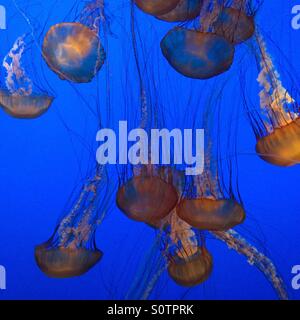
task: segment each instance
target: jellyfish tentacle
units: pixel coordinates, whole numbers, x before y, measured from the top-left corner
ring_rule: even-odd
[[[271,284],[275,290],[278,296],[282,300],[288,300],[288,295],[283,280],[278,273],[275,266],[272,261],[252,245],[247,242],[240,234],[233,230],[230,230],[226,232],[211,232],[217,239],[227,244],[229,248],[234,250],[240,254],[246,257],[250,265],[256,266],[265,276]]]

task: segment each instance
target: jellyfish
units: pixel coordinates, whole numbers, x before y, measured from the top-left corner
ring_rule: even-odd
[[[205,168],[203,173],[193,178],[191,184],[186,193],[182,196],[177,208],[177,213],[179,217],[195,228],[200,230],[221,231],[226,231],[242,223],[245,218],[245,213],[244,209],[235,198],[233,194],[228,197],[223,191],[221,181],[218,165],[213,156],[213,147],[208,133],[207,136],[207,149],[205,159]]]
[[[266,44],[261,35],[257,32],[256,37],[256,42],[258,46],[260,71],[257,81],[262,89],[259,94],[261,115],[257,115],[253,113],[249,112],[249,116],[257,138],[256,151],[260,158],[271,164],[285,167],[294,165],[300,162],[300,133],[299,106],[293,97],[283,85],[278,72],[275,67],[271,57],[267,50]]]
[[[175,282],[181,286],[188,287],[193,287],[203,283],[208,279],[211,274],[213,266],[213,260],[211,255],[205,246],[205,243],[199,244],[199,240],[196,235],[191,226],[177,216],[177,210],[174,210],[170,216],[170,233],[169,235],[171,244],[170,248],[174,247],[173,254],[171,251],[169,254],[168,274]]]
[[[41,271],[50,277],[57,278],[67,278],[80,276],[86,273],[98,263],[104,254],[97,248],[95,241],[95,233],[98,226],[102,221],[108,209],[107,192],[105,188],[106,183],[101,168],[98,168],[94,177],[87,180],[72,208],[61,220],[58,224],[53,235],[49,240],[35,248],[35,256],[36,262]]]
[[[155,224],[156,221],[165,218],[175,207],[178,201],[178,195],[177,191],[171,182],[163,179],[151,164],[150,166],[143,166],[134,170],[134,176],[122,186],[118,189],[117,198],[117,206],[130,218],[136,221],[143,222],[150,224]]]
[[[213,10],[210,9],[210,1],[204,1],[201,11],[200,16],[201,25],[199,30],[189,29],[181,27],[176,27],[169,31],[165,37],[161,40],[161,49],[164,56],[172,67],[177,71],[186,77],[198,79],[208,79],[221,74],[228,70],[232,66],[235,50],[233,44],[222,36],[215,34],[211,31],[212,26],[219,12],[219,6],[216,0],[213,3]]]
[[[178,4],[181,0],[134,0],[135,4],[143,11],[146,13],[153,15],[162,15],[167,13],[174,9]]]
[[[53,71],[62,79],[71,81],[77,83],[87,83],[91,81],[102,67],[105,61],[106,55],[99,36],[99,32],[100,22],[104,21],[104,0],[94,0],[86,3],[85,7],[82,12],[81,17],[79,22],[64,22],[52,26],[45,36],[42,48],[43,57],[50,68]]]
[[[169,22],[181,22],[195,19],[200,13],[201,8],[202,4],[202,0],[180,0],[177,6],[172,10],[165,14],[157,16],[158,19],[163,20]]]
[[[255,31],[254,11],[251,7],[251,1],[247,0],[234,0],[230,6],[222,8],[217,19],[216,20],[213,25],[213,29],[215,33],[225,38],[229,41],[235,44],[239,44],[247,40],[252,37]]]
[[[13,117],[21,119],[31,119],[39,117],[47,111],[51,105],[54,98],[45,93],[35,93],[33,87],[33,83],[27,74],[23,66],[21,60],[24,54],[26,47],[25,39],[26,35],[18,37],[10,51],[5,57],[3,61],[3,66],[6,72],[5,84],[7,88],[0,88],[0,105],[4,111]]]

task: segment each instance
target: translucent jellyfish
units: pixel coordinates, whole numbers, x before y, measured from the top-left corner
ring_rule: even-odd
[[[3,66],[6,72],[6,77],[5,79],[6,89],[0,89],[0,104],[4,111],[15,118],[28,119],[37,118],[46,112],[52,104],[54,98],[44,93],[40,93],[40,94],[33,92],[33,82],[26,73],[25,69],[23,68],[21,60],[26,47],[25,41],[26,35],[23,35],[16,40],[12,48],[3,60]]]
[[[200,14],[200,12],[202,4],[202,0],[180,0],[178,4],[174,9],[167,13],[156,17],[162,20],[169,22],[181,22],[194,19]]]
[[[254,12],[251,8],[250,0],[234,0],[231,5],[232,6],[222,8],[218,17],[213,25],[213,29],[215,33],[222,36],[232,43],[237,44],[241,43],[247,40],[252,37],[255,31]]]
[[[267,50],[266,45],[261,35],[257,33],[256,37],[258,48],[258,53],[261,69],[257,80],[262,89],[260,93],[260,107],[262,114],[259,115],[249,112],[250,119],[257,138],[256,151],[259,156],[264,160],[274,165],[281,166],[291,166],[300,162],[300,135],[299,106],[295,100],[283,85],[280,79],[280,76],[273,63],[272,59]]]
[[[245,216],[244,208],[238,203],[233,195],[226,197],[222,189],[222,185],[220,181],[218,165],[213,157],[212,146],[211,142],[208,142],[205,160],[205,169],[203,173],[193,179],[187,193],[183,195],[177,209],[178,216],[192,226],[200,230],[225,231],[244,222]]]
[[[178,194],[172,183],[161,178],[161,177],[152,165],[147,167],[145,166],[140,169],[135,169],[134,177],[119,188],[117,195],[117,205],[128,217],[134,220],[151,224],[155,224],[156,221],[165,218],[174,208],[178,201]]]
[[[223,37],[209,32],[212,21],[210,19],[209,22],[203,20],[200,30],[196,30],[178,27],[175,28],[168,32],[161,42],[161,49],[163,54],[172,67],[180,73],[187,77],[198,79],[208,79],[223,73],[231,67],[233,61],[235,49],[233,45]],[[213,13],[208,13],[209,16],[214,15]]]
[[[170,249],[168,269],[169,276],[179,285],[187,287],[192,287],[202,283],[208,279],[212,271],[213,265],[213,261],[212,257],[206,248],[204,243],[201,244],[195,233],[189,225],[178,217],[175,210],[170,216]],[[172,248],[174,245],[174,250],[172,254]]]
[[[99,29],[100,21],[104,19],[104,0],[94,0],[87,3],[81,15],[80,21],[71,23],[65,22],[52,26],[45,37],[42,48],[43,56],[49,67],[62,79],[71,81],[77,83],[86,83],[91,81],[101,68],[104,63],[106,56],[99,37]]]
[[[47,242],[40,245],[35,248],[35,258],[38,266],[48,277],[65,278],[80,276],[86,273],[100,261],[103,253],[97,249],[95,242],[95,233],[98,226],[101,222],[108,208],[107,189],[103,190],[104,182],[103,175],[100,168],[96,175],[85,184],[71,210],[59,223],[53,235]]]
[[[146,13],[153,15],[161,15],[165,14],[169,12],[177,6],[180,0],[134,0],[134,1],[139,8]]]

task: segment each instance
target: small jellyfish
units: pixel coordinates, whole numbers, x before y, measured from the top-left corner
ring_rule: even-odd
[[[247,40],[252,37],[255,31],[255,27],[254,16],[252,13],[247,14],[247,10],[246,5],[248,1],[244,0],[234,0],[231,7],[226,7],[222,9],[217,19],[213,25],[213,29],[215,33],[222,36],[231,42],[235,44],[239,44]]]
[[[146,13],[153,15],[161,15],[165,14],[169,12],[177,6],[180,0],[134,0],[135,4],[143,11]]]
[[[185,257],[184,258],[177,255],[173,257],[168,267],[168,272],[170,277],[178,284],[185,287],[193,287],[203,283],[208,279],[211,274],[213,264],[212,257],[205,247],[199,247],[197,253],[191,256]]]
[[[223,37],[210,33],[206,33],[195,30],[177,27],[168,32],[161,42],[162,53],[173,68],[186,77],[198,79],[208,79],[225,72],[231,67],[234,56],[234,46]]]
[[[178,194],[174,186],[170,182],[163,179],[155,171],[152,166],[151,166],[141,168],[140,172],[136,171],[132,179],[131,179],[119,188],[117,195],[117,204],[120,210],[121,210],[130,218],[134,220],[147,223],[151,225],[167,216],[174,208],[178,201]]]
[[[204,243],[199,245],[199,238],[198,240],[195,233],[192,229],[191,226],[177,216],[177,209],[172,212],[170,216],[170,232],[169,236],[171,244],[171,248],[172,250],[172,245],[175,246],[174,252],[170,254],[168,269],[169,276],[178,284],[185,287],[194,287],[206,281],[212,273],[213,265],[213,261],[212,257],[206,248]]]
[[[265,161],[274,165],[281,166],[291,166],[300,162],[300,131],[299,108],[298,104],[283,85],[279,75],[267,50],[266,45],[261,35],[257,33],[256,38],[258,47],[260,67],[261,69],[258,78],[259,85],[263,88],[260,93],[260,108],[263,114],[258,116],[250,112],[250,119],[257,137],[256,152]]]
[[[195,19],[200,13],[201,8],[203,0],[180,0],[178,4],[174,9],[167,13],[162,15],[157,16],[158,19],[163,20],[169,22],[183,22],[189,20]]]
[[[46,35],[44,39],[42,50],[44,58],[51,70],[55,72],[61,79],[71,81],[77,83],[85,83],[90,82],[102,67],[106,57],[105,52],[99,37],[99,19],[104,21],[105,17],[103,12],[104,8],[103,0],[95,0],[87,3],[82,13],[81,22],[65,22],[52,26]]]
[[[3,60],[3,65],[7,75],[5,80],[6,88],[0,90],[0,105],[4,111],[13,117],[23,119],[31,119],[39,117],[47,111],[51,105],[54,98],[45,93],[33,93],[33,82],[26,73],[26,72],[22,65],[21,60],[26,47],[25,40],[26,35],[23,35],[16,40],[12,48]]]
[[[103,255],[101,251],[97,249],[95,242],[95,234],[97,227],[101,222],[107,208],[99,207],[99,201],[101,207],[106,201],[102,196],[103,178],[99,170],[93,179],[87,181],[71,210],[59,223],[52,237],[46,242],[40,245],[35,248],[35,256],[36,262],[41,271],[50,277],[59,278],[67,278],[80,276],[86,273],[100,261]]]

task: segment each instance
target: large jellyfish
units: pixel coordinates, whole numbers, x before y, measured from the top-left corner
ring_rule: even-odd
[[[104,0],[95,0],[87,2],[82,12],[79,22],[65,22],[52,26],[46,35],[44,40],[42,49],[44,58],[50,68],[62,79],[68,80],[77,83],[83,83],[90,82],[101,68],[104,63],[106,56],[99,35],[99,31],[100,23],[105,19],[104,12]]]
[[[48,241],[40,245],[35,248],[35,257],[37,264],[41,270],[50,277],[61,278],[66,278],[80,276],[86,273],[100,261],[103,254],[96,246],[95,239],[95,233],[98,226],[102,221],[108,209],[109,201],[109,193],[107,189],[107,182],[104,177],[103,168],[99,167],[94,177],[86,182],[72,208],[69,213],[65,215],[56,228],[54,233]]]
[[[162,177],[161,172],[158,166],[152,164],[149,149],[143,143],[139,143],[136,151],[139,155],[139,163],[135,164],[132,170],[132,177],[122,182],[118,190],[116,202],[120,210],[126,214],[130,218],[134,220],[150,224],[155,224],[155,221],[160,220],[167,216],[174,208],[178,201],[178,194],[172,183],[172,172],[169,170],[166,178]],[[134,8],[132,4],[131,11],[131,26],[133,43],[133,47],[136,59],[136,64],[138,71],[140,90],[139,102],[140,104],[140,115],[139,124],[141,129],[146,130],[150,129],[153,113],[152,106],[148,102],[144,81],[137,56],[138,55],[136,43],[134,17],[133,12]]]
[[[52,104],[54,98],[45,93],[39,93],[34,92],[32,79],[30,79],[22,65],[22,58],[27,46],[25,42],[26,35],[22,35],[16,40],[12,48],[3,60],[3,66],[6,72],[5,84],[7,88],[3,89],[0,89],[0,104],[4,111],[15,118],[28,119],[37,118],[46,112]]]
[[[209,0],[203,2],[200,17],[200,30],[189,29],[181,27],[176,27],[167,33],[161,42],[161,48],[163,54],[172,67],[180,73],[187,77],[198,79],[208,79],[223,73],[231,67],[233,60],[235,50],[233,44],[224,37],[216,34],[212,32],[212,26],[217,18],[220,11],[220,7],[217,0],[212,2]]]
[[[260,108],[263,115],[259,115],[249,112],[250,119],[254,129],[257,138],[256,151],[259,156],[264,160],[274,165],[281,166],[291,166],[300,162],[300,131],[299,108],[298,104],[293,97],[283,85],[281,81],[280,76],[273,63],[272,59],[267,50],[265,42],[260,34],[256,33],[256,41],[258,48],[258,52],[260,72],[257,80],[262,89],[260,93]]]

